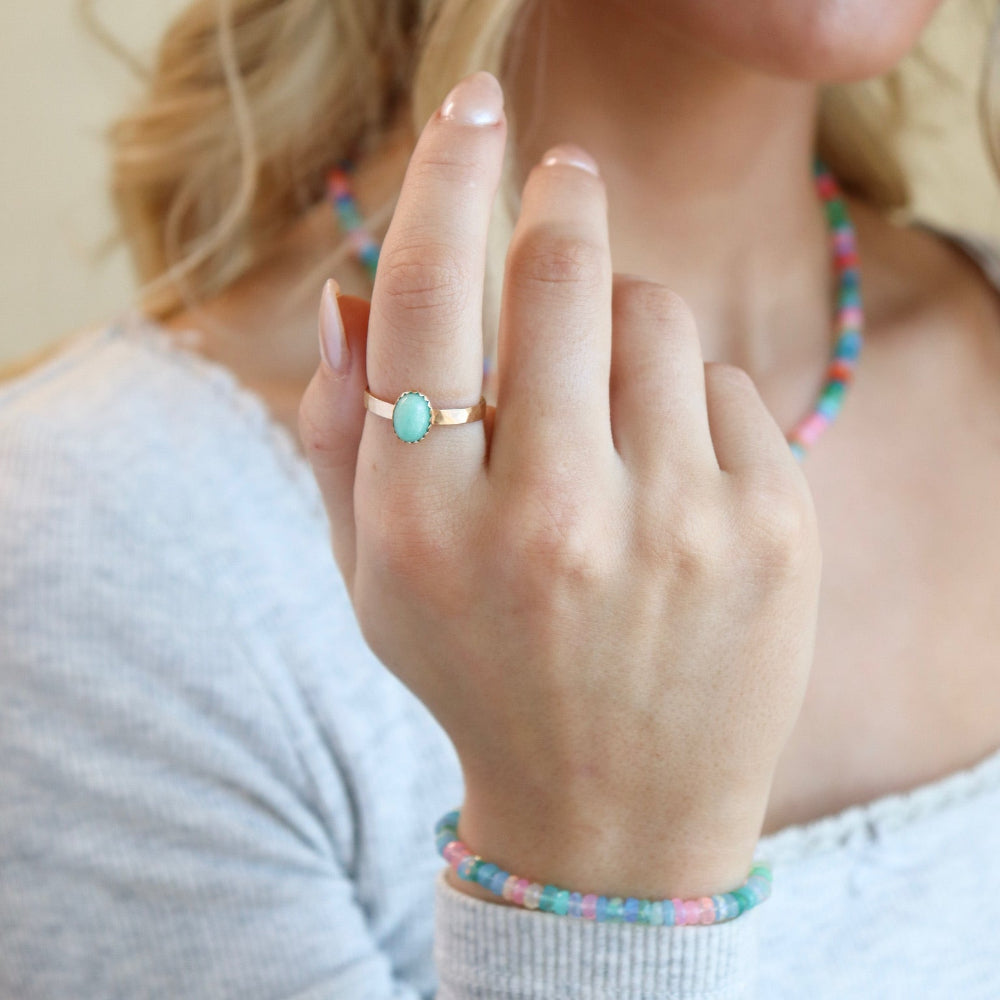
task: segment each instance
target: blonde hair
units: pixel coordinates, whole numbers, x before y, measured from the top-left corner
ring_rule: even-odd
[[[140,282],[135,301],[153,318],[165,319],[183,307],[210,298],[267,257],[269,247],[298,217],[324,197],[326,170],[341,157],[361,158],[377,148],[397,114],[408,113],[415,135],[454,82],[475,69],[488,69],[502,79],[511,53],[512,28],[529,0],[195,0],[168,26],[151,70],[146,71],[110,37],[92,15],[93,0],[80,0],[98,34],[149,81],[141,102],[109,127],[112,199]],[[945,86],[960,86],[937,61],[929,35],[886,76],[864,83],[826,87],[822,95],[818,148],[846,188],[889,213],[912,210],[912,189],[898,154],[898,138],[915,112],[909,81],[922,74]],[[508,182],[498,200],[492,229],[484,323],[488,342],[495,336],[503,261],[517,209],[517,194]],[[967,33],[965,50],[980,41],[998,56],[996,0],[951,0]],[[980,85],[982,148],[998,160],[996,58],[984,59]],[[301,283],[313,295],[349,252],[341,243]],[[378,235],[391,215],[392,201],[372,212],[367,223]],[[965,93],[961,99],[970,106],[977,96]]]

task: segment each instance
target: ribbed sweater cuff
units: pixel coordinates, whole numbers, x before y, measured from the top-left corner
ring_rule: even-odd
[[[562,997],[589,1000],[749,1000],[754,994],[757,954],[757,914],[755,910],[719,925],[663,928],[632,924],[598,923],[481,901],[458,891],[447,883],[442,869],[435,886],[435,957],[440,985],[436,1000],[465,1000],[472,997],[493,1000],[554,1000]]]

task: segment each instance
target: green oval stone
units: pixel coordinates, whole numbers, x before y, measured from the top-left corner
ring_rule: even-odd
[[[393,412],[392,422],[395,433],[404,442],[413,443],[422,439],[431,427],[432,413],[428,400],[419,392],[405,392],[396,401]]]

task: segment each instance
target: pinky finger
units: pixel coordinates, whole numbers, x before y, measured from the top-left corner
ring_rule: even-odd
[[[718,464],[721,470],[735,474],[796,465],[788,441],[763,401],[752,378],[742,369],[733,365],[707,361],[704,366],[706,398],[710,430]]]
[[[366,345],[370,303],[354,296],[335,296],[328,281],[323,290],[319,321],[321,333],[336,334],[334,327],[340,326],[347,344],[346,370],[339,374],[326,364],[319,366],[302,399],[298,415],[299,437],[321,492],[331,528],[331,541],[335,559],[350,593],[353,583],[356,558],[354,491],[358,449],[364,425],[363,391],[366,384]]]

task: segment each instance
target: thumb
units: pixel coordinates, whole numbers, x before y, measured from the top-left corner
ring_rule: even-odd
[[[298,416],[299,436],[320,488],[330,524],[334,555],[350,592],[354,575],[356,546],[353,493],[358,449],[364,423],[363,391],[366,385],[366,343],[370,303],[361,298],[340,295],[338,284],[330,278],[324,285],[319,308],[319,330],[322,359],[301,401]]]

